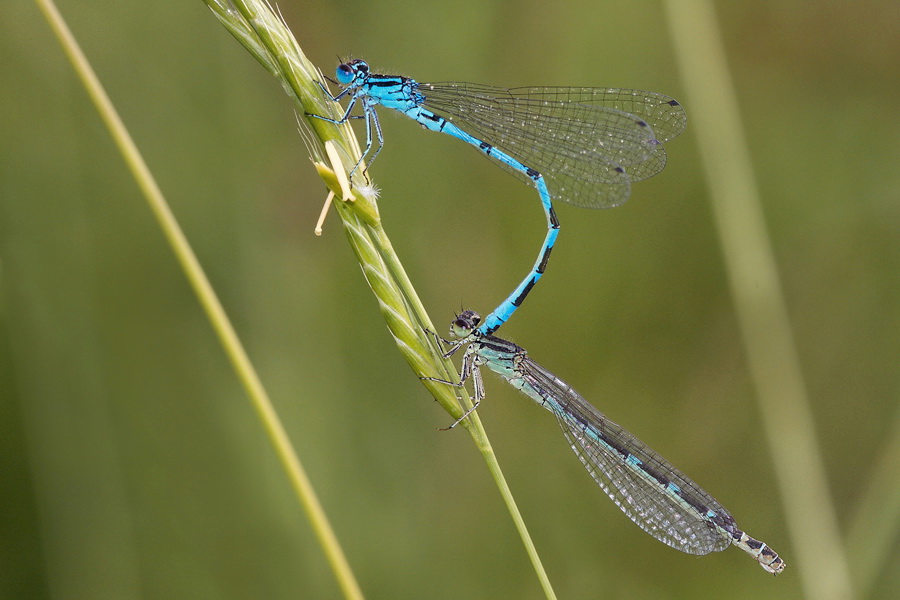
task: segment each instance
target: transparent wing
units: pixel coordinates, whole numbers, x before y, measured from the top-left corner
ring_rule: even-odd
[[[424,106],[443,116],[471,134],[491,144],[545,176],[552,197],[581,207],[602,208],[617,206],[629,197],[631,182],[643,180],[660,172],[666,164],[666,154],[662,144],[680,134],[686,126],[686,117],[683,107],[670,97],[646,91],[604,88],[562,87],[526,87],[509,89],[470,83],[447,83],[419,84],[418,91],[424,95]],[[499,165],[527,183],[532,183],[527,176],[497,161]]]
[[[733,543],[728,531],[737,529],[732,516],[713,497],[628,431],[611,421],[563,381],[530,359],[526,359],[519,364],[518,373],[546,399],[543,405],[555,414],[564,433],[574,451],[593,478],[621,510],[639,526],[655,538],[672,547],[687,553],[701,555],[723,550]]]

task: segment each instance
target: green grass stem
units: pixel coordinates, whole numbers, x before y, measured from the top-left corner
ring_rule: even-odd
[[[444,358],[427,331],[436,331],[384,230],[374,204],[374,191],[359,168],[353,174],[353,202],[337,201],[335,207],[347,237],[403,358],[419,378],[432,377],[458,382],[459,376],[451,361]],[[339,104],[328,101],[318,84],[325,81],[318,69],[310,63],[283,21],[265,3],[234,1],[233,6],[221,0],[205,0],[215,15],[225,26],[269,71],[273,72],[303,113],[339,117],[343,112]],[[361,155],[357,140],[348,124],[338,125],[318,119],[307,119],[313,134],[306,137],[311,156],[326,186],[338,197],[343,197],[335,170],[351,171]],[[473,414],[460,424],[469,432],[498,487],[547,598],[556,598],[554,592],[477,413]],[[422,381],[429,392],[455,420],[472,404],[466,392],[434,381]],[[325,142],[335,143],[342,165],[332,165],[325,161]]]
[[[459,374],[426,332],[436,330],[415,291],[382,226],[375,203],[374,189],[364,177],[362,169],[357,169],[351,177],[353,201],[335,201],[335,207],[347,237],[401,354],[419,378],[428,377],[458,382]],[[338,117],[342,114],[341,106],[326,99],[319,85],[324,79],[318,69],[304,56],[295,39],[279,16],[266,3],[250,1],[205,0],[218,19],[282,84],[297,104],[300,112]],[[306,119],[312,134],[304,136],[317,169],[327,187],[340,199],[345,196],[338,183],[337,171],[351,172],[362,154],[349,124],[338,125],[318,119]],[[476,412],[460,424],[469,432],[499,489],[547,598],[556,598],[552,587]],[[453,419],[459,418],[472,402],[465,391],[432,381],[423,381],[424,385]],[[326,150],[325,142],[333,142],[342,165],[335,164]]]
[[[797,569],[807,597],[822,600],[847,600],[853,597],[848,566],[816,433],[773,251],[742,126],[735,90],[730,76],[713,5],[702,1],[692,3],[689,11],[683,3],[668,0],[664,5],[687,100],[692,109],[692,130],[697,137],[730,286],[755,388],[765,435],[782,498],[785,522],[791,537]],[[790,569],[791,556],[781,550]],[[777,540],[767,535],[766,539],[778,548]]]
[[[296,494],[319,540],[324,553],[346,598],[354,600],[362,600],[362,593],[308,477],[254,368],[225,312],[149,169],[96,75],[52,0],[35,0],[60,42],[147,201],[199,301],[260,418]]]

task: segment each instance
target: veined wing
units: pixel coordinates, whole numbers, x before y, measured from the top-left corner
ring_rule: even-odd
[[[545,176],[552,197],[581,207],[602,208],[617,206],[629,197],[631,182],[645,179],[659,173],[666,164],[666,153],[662,145],[682,132],[687,124],[683,107],[670,97],[650,92],[609,88],[557,87],[537,87],[505,88],[477,84],[449,82],[419,85],[417,91],[425,95],[424,105],[473,135],[493,145],[527,166],[535,169]],[[526,175],[498,162],[503,167],[527,183],[532,183]]]
[[[593,478],[621,510],[639,526],[658,540],[683,552],[700,555],[723,550],[732,543],[729,532],[737,529],[734,519],[720,503],[666,460],[622,427],[611,421],[567,384],[527,357],[519,366],[518,374],[545,399],[544,406],[555,414],[572,448]]]

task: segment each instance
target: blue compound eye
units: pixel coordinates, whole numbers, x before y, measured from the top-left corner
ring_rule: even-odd
[[[350,83],[353,79],[355,74],[354,68],[348,64],[345,63],[338,66],[336,70],[336,77],[339,83],[346,85]]]

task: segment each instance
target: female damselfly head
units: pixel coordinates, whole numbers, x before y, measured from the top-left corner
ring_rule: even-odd
[[[369,66],[363,59],[353,59],[341,64],[336,68],[336,77],[339,83],[343,85],[351,85],[357,78],[361,79],[367,77],[369,70]]]
[[[450,329],[451,335],[458,338],[463,338],[469,336],[474,332],[481,321],[481,317],[477,312],[470,310],[466,310],[461,313],[451,322]]]

